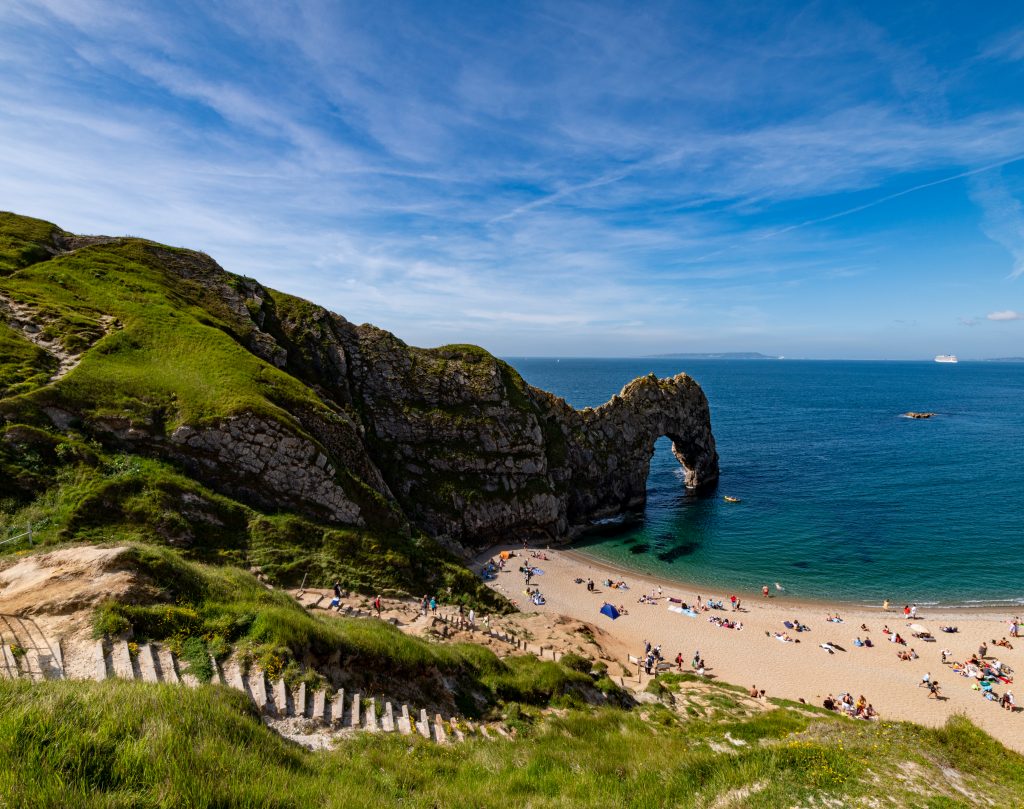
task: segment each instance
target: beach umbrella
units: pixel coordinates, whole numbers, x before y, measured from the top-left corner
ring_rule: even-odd
[[[605,603],[600,610],[600,613],[605,615],[614,620],[618,618],[619,614],[618,610],[610,603]]]
[[[910,625],[910,629],[914,632],[920,634],[926,633],[930,634],[928,630],[921,625],[916,623]]]

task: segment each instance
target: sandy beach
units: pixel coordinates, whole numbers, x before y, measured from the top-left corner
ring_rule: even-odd
[[[955,662],[969,659],[983,641],[988,644],[988,660],[998,659],[1015,670],[1024,671],[1024,638],[1009,638],[1007,620],[1015,615],[986,609],[919,609],[916,621],[903,618],[903,603],[892,603],[888,611],[794,600],[771,586],[770,599],[759,592],[710,591],[613,569],[569,550],[530,550],[548,558],[527,558],[544,573],[532,579],[547,601],[540,607],[529,602],[519,567],[524,561],[522,548],[506,547],[494,548],[476,559],[476,569],[505,549],[516,554],[489,585],[517,603],[521,611],[562,615],[601,627],[616,643],[611,647],[624,664],[630,655],[642,655],[645,641],[661,645],[665,659],[672,660],[681,652],[686,670],[696,650],[706,660],[709,674],[727,682],[766,690],[767,695],[820,704],[828,694],[863,694],[884,719],[908,720],[939,727],[952,714],[961,713],[1010,747],[1024,753],[1024,712],[1008,712],[970,688],[974,681],[955,673],[941,662],[941,649],[949,649]],[[701,612],[695,618],[669,610],[671,596],[692,605],[698,596],[724,600],[726,609]],[[921,679],[927,672],[939,683],[942,700],[930,699]],[[628,611],[613,621],[598,612],[606,601]],[[742,630],[722,628],[708,621],[710,615],[742,622]],[[918,623],[935,635],[934,643],[912,637],[911,623]],[[884,625],[906,638],[906,647],[890,642],[883,632]],[[797,620],[811,628],[804,633],[786,629],[782,622]],[[916,661],[899,660],[896,652],[914,648],[920,657]],[[642,595],[657,594],[660,586],[662,595],[655,603],[637,603]],[[614,589],[604,585],[605,580],[625,581],[629,590]],[[994,647],[990,642],[1006,636],[1015,648]],[[787,632],[800,643],[778,641],[774,632]],[[1018,692],[1014,685],[997,688],[997,693],[1008,687],[1021,705],[1024,687]],[[733,593],[741,600],[741,611],[732,611],[729,598]],[[589,592],[576,578],[595,580],[595,591]],[[872,639],[873,647],[855,647],[856,637]],[[828,623],[825,615],[839,611],[843,623]],[[958,626],[957,634],[940,633],[940,625]],[[825,642],[841,648],[831,654],[820,646]]]

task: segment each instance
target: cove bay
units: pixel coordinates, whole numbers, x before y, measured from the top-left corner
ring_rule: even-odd
[[[696,379],[708,396],[722,473],[717,489],[697,495],[684,489],[682,470],[666,437],[657,441],[651,463],[646,508],[619,526],[602,526],[574,546],[596,559],[638,572],[714,587],[754,591],[779,581],[791,597],[879,604],[885,599],[951,606],[992,606],[1024,603],[1018,567],[1024,551],[1020,514],[1024,512],[1024,471],[1019,464],[1024,441],[1024,363],[961,362],[955,366],[926,362],[667,359],[564,359],[508,358],[529,383],[560,395],[576,408],[600,406],[630,380],[652,371],[661,378],[685,371]],[[901,415],[910,410],[935,411],[931,420],[912,420]],[[740,503],[723,502],[724,495],[739,497]]]

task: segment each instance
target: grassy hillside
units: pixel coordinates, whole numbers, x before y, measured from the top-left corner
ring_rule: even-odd
[[[308,356],[318,345],[293,351],[300,378],[270,362],[276,349],[260,335],[251,316],[274,302],[257,284],[223,272],[206,256],[137,239],[74,237],[50,223],[2,212],[0,216],[0,538],[31,526],[42,545],[75,541],[140,541],[171,545],[190,558],[245,567],[256,565],[274,583],[327,585],[338,579],[349,590],[397,593],[452,592],[456,599],[497,607],[500,601],[432,540],[416,532],[368,476],[367,461],[359,455],[360,438],[340,388],[334,397],[320,395],[315,385],[318,369]],[[362,511],[361,525],[338,524],[290,502],[274,502],[274,492],[245,498],[260,487],[259,479],[236,487],[236,469],[211,469],[209,461],[168,454],[166,437],[182,424],[198,429],[242,413],[271,420],[317,448],[333,441],[337,484]],[[56,351],[81,358],[66,376],[50,380],[57,369]],[[34,345],[19,325],[29,316],[44,343]],[[300,301],[281,295],[283,315],[296,317]],[[303,301],[310,323],[324,311]],[[16,546],[0,546],[0,554],[18,551]]]
[[[310,753],[289,744],[264,727],[240,694],[219,687],[196,690],[122,682],[29,684],[0,682],[0,757],[0,803],[12,807],[345,807],[407,806],[412,807],[674,807],[889,806],[914,807],[1022,806],[1024,758],[1009,752],[967,722],[956,718],[940,731],[895,723],[869,724],[810,714],[786,706],[752,716],[732,710],[724,693],[718,719],[684,721],[657,705],[642,713],[612,709],[518,714],[515,741],[473,741],[444,748],[418,739],[363,735],[328,753]]]
[[[210,566],[187,562],[171,549],[140,545],[119,556],[120,566],[141,576],[154,594],[142,604],[108,601],[95,612],[95,635],[128,636],[137,641],[164,641],[192,663],[192,673],[209,680],[209,653],[221,659],[235,649],[274,677],[282,673],[286,680],[319,682],[314,668],[325,668],[331,658],[344,670],[344,687],[368,693],[448,705],[467,716],[483,716],[495,706],[511,701],[535,704],[581,704],[603,688],[615,697],[618,691],[610,682],[552,662],[542,662],[530,656],[500,660],[490,650],[474,644],[435,644],[411,637],[385,622],[342,618],[309,613],[285,592],[265,589],[251,574],[230,566]]]
[[[521,455],[524,435],[533,435],[533,412],[518,374],[472,345],[419,350],[374,327],[357,327],[318,306],[262,287],[251,279],[226,273],[207,255],[139,239],[76,236],[40,220],[0,212],[0,538],[32,527],[43,544],[79,541],[143,541],[171,545],[194,560],[260,567],[272,583],[327,586],[335,580],[359,592],[445,593],[494,608],[501,602],[436,542],[461,529],[462,512],[477,508],[467,523],[482,531],[490,519],[512,531],[517,519],[530,523],[528,498],[548,489],[508,475],[504,445],[483,449],[479,433],[492,433]],[[535,477],[545,461],[537,448],[524,463]],[[496,518],[476,507],[494,502]],[[515,432],[504,410],[516,414]]]

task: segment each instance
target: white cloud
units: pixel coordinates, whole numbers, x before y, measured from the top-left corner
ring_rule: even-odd
[[[986,318],[991,321],[1011,321],[1024,319],[1024,314],[1011,310],[1004,310],[989,313]]]

